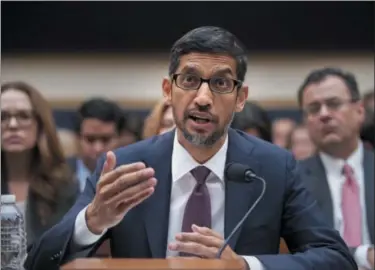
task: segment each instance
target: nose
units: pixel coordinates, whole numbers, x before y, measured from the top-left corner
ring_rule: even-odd
[[[101,154],[104,150],[104,143],[99,140],[98,140],[93,143],[93,147],[95,154]]]
[[[18,122],[15,117],[11,117],[9,120],[9,127],[12,128],[17,128],[18,126]]]
[[[319,116],[322,121],[326,121],[326,120],[331,118],[331,113],[329,109],[328,109],[326,105],[322,105],[319,112]]]
[[[213,100],[213,94],[209,87],[208,83],[206,82],[204,82],[198,90],[195,99],[195,103],[200,107],[208,106],[208,107],[212,106]]]

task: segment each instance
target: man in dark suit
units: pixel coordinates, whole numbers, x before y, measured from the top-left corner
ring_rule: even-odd
[[[104,153],[117,147],[120,133],[121,133],[125,125],[125,121],[123,113],[119,106],[114,102],[100,98],[93,98],[82,103],[77,113],[76,133],[78,140],[78,156],[67,159],[68,164],[78,180],[81,193],[84,190],[87,178],[89,178],[95,169],[98,158]]]
[[[339,235],[325,223],[316,202],[302,184],[295,161],[289,153],[264,141],[229,128],[234,112],[241,111],[248,96],[248,87],[243,84],[247,67],[245,51],[238,39],[226,30],[216,27],[202,27],[190,31],[172,46],[169,75],[162,83],[164,97],[172,104],[177,129],[109,153],[100,161],[96,171],[87,183],[85,190],[76,204],[60,223],[44,235],[31,251],[25,264],[27,269],[54,269],[71,259],[91,255],[103,239],[110,238],[113,257],[139,258],[161,258],[173,256],[198,256],[202,258],[214,258],[227,237],[261,192],[260,182],[248,183],[227,181],[224,172],[225,165],[232,162],[246,164],[267,181],[267,190],[263,198],[239,231],[233,237],[220,257],[224,260],[233,259],[240,261],[244,269],[356,269],[356,264]],[[281,236],[285,239],[294,255],[277,255]]]
[[[310,135],[317,147],[318,153],[314,156],[301,162],[302,179],[315,196],[327,222],[339,231],[351,250],[360,268],[365,269],[374,269],[374,152],[366,148],[360,139],[360,131],[365,115],[355,77],[351,74],[336,68],[324,68],[311,72],[305,80],[299,91],[299,102],[304,114],[304,119]]]

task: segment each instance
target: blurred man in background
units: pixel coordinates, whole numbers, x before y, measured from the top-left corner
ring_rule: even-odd
[[[289,136],[296,124],[292,119],[286,118],[280,118],[272,122],[272,139],[273,143],[283,148],[286,148],[288,139]]]
[[[306,160],[301,162],[302,177],[315,196],[319,205],[324,212],[327,221],[339,231],[354,255],[358,265],[362,269],[374,269],[374,153],[364,148],[360,136],[360,130],[365,116],[365,112],[354,75],[335,68],[325,68],[311,72],[302,85],[298,93],[299,104],[304,114],[304,119],[311,137],[318,149],[318,154]]]
[[[83,103],[78,110],[78,121],[76,129],[76,133],[78,138],[78,156],[68,159],[68,162],[80,183],[81,193],[84,189],[86,180],[92,173],[95,169],[98,157],[102,154],[117,147],[120,133],[123,131],[124,125],[124,117],[122,111],[118,105],[111,101],[99,98],[94,98]]]

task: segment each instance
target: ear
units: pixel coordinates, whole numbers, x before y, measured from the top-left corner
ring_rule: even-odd
[[[170,103],[172,98],[172,82],[169,77],[164,77],[162,83],[163,97],[164,95],[165,101]]]
[[[249,91],[248,86],[244,85],[238,90],[237,97],[235,111],[238,112],[242,111],[246,102],[248,98],[248,93]]]

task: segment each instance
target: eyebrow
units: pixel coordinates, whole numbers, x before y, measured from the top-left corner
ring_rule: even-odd
[[[228,68],[225,68],[214,70],[213,74],[216,75],[218,74],[223,75],[228,74],[234,76],[232,69]],[[194,66],[186,66],[179,72],[182,73],[202,73]]]
[[[233,76],[235,76],[235,73],[234,75],[232,69],[228,68],[222,68],[224,69],[219,69],[214,71],[214,74],[224,74],[222,75],[227,74],[229,74]]]
[[[194,66],[190,65],[191,66],[186,66],[179,72],[182,73],[195,73],[200,71]]]

